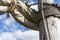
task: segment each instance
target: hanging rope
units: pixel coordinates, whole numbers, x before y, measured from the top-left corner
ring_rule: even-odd
[[[43,1],[45,0],[41,0],[42,3],[41,6],[42,9],[41,9],[43,20],[46,33],[47,40],[51,40],[49,30],[47,26],[47,23],[45,22],[47,22],[44,15],[43,8]]]

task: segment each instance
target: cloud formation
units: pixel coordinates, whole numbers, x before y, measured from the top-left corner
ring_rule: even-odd
[[[19,30],[12,33],[10,32],[5,32],[1,34],[0,35],[0,40],[39,40],[39,32],[38,31],[34,31],[30,30],[29,31],[21,32],[21,30]]]
[[[37,5],[33,5],[29,8],[36,9],[34,10],[38,11],[38,3]],[[35,2],[32,0],[27,4],[30,4],[28,5],[33,4],[38,2]]]
[[[0,16],[0,22],[1,20],[0,25],[0,40],[39,40],[39,32],[38,31],[28,30],[24,27],[22,26],[13,19],[15,18],[9,17],[11,18],[7,18],[7,14],[4,14]]]
[[[53,4],[54,2],[54,0],[44,0],[45,3],[48,3]]]

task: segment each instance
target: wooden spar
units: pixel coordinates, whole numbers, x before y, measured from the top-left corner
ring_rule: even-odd
[[[37,11],[34,10],[32,11],[32,9],[31,10],[24,3],[20,2],[20,4],[17,5],[17,7],[16,7],[20,13],[21,13],[22,15],[25,16],[27,19],[30,20],[31,22],[37,23]],[[34,15],[36,15],[34,16]],[[33,11],[34,11],[34,12]],[[26,15],[27,15],[27,16]],[[35,20],[35,21],[34,21]]]
[[[43,12],[43,1],[42,0],[38,0],[38,3],[40,3],[41,2],[42,4],[38,4],[38,10],[42,12],[39,12],[42,16],[43,17],[43,21],[41,21],[39,22],[39,28],[40,28],[39,33],[40,36],[39,36],[39,40],[49,40],[48,35],[47,33],[48,31],[47,30],[46,20],[44,19],[44,12]],[[41,24],[43,24],[43,26]],[[40,23],[41,22],[41,24]],[[40,25],[41,25],[41,26]],[[48,38],[48,39],[47,39]]]
[[[14,13],[11,13],[11,14],[17,22],[18,22],[28,28],[35,30],[39,30],[39,29],[36,24],[33,23],[28,20],[20,13],[19,14],[19,10],[18,12],[16,9]]]
[[[25,4],[26,3],[24,3],[20,1],[20,4],[18,1],[17,6],[17,8],[19,12],[23,15],[29,20],[32,22],[37,23],[37,19],[36,21],[37,17],[37,11],[33,9],[30,10]],[[2,4],[0,6],[5,6],[9,7],[7,8],[10,13],[11,10],[8,9],[12,9],[10,8],[10,4],[9,3],[5,3],[1,0],[0,0],[0,4]],[[5,11],[2,10],[1,12],[7,12],[7,10]],[[12,4],[13,4],[13,3],[12,2]],[[23,8],[23,6],[24,6],[24,7]],[[26,15],[27,15],[27,16],[26,17]]]

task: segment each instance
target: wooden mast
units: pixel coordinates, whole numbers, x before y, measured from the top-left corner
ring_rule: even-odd
[[[43,35],[44,37],[44,29],[42,25],[41,27],[39,22],[39,30],[40,28],[39,33],[39,40],[44,40],[43,37],[44,39]],[[38,11],[41,10],[41,4],[38,4]],[[42,0],[38,0],[38,3],[42,2],[40,1]],[[39,11],[38,15],[40,13]],[[43,23],[42,22],[42,24],[43,24]]]
[[[43,21],[39,21],[43,23],[40,24],[43,24],[41,27],[39,22],[40,31],[39,29],[39,31],[40,39],[38,40],[50,40],[49,37],[47,26],[46,19],[44,17],[43,7],[43,0],[38,0],[38,3],[42,3],[42,4],[38,4],[38,11],[42,11],[37,14],[41,14],[43,18]]]

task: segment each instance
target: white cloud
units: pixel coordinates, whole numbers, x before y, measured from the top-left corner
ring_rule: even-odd
[[[38,11],[38,5],[33,5],[29,8],[36,9],[34,10]],[[34,4],[35,2],[33,0],[27,4],[31,5],[29,4]]]
[[[37,11],[38,11],[38,5],[34,5],[30,7],[34,9]]]
[[[16,31],[13,33],[8,32],[0,34],[0,40],[19,40],[17,39],[22,40],[39,40],[39,32],[37,31],[28,30],[30,31],[21,32],[19,29],[18,31]]]
[[[2,33],[0,36],[0,40],[16,40],[16,39],[13,35],[13,34],[6,32],[8,33]]]
[[[0,15],[0,20],[4,19],[6,16],[6,14],[2,14],[4,15]]]
[[[15,22],[15,20],[11,17],[8,18],[2,22],[6,25],[9,25]]]
[[[14,19],[14,17],[13,19],[11,15],[8,19],[7,16],[7,14],[4,14],[0,16],[0,22],[1,20],[0,25],[0,29],[1,27],[0,32],[1,32],[5,30],[8,31],[14,31],[18,29],[16,28],[20,26],[18,24]],[[17,24],[16,25],[16,23],[17,23]]]
[[[45,3],[50,3],[50,4],[54,3],[54,0],[44,0]]]
[[[39,32],[38,31],[34,31],[31,30],[23,32],[19,31],[15,32],[16,35],[17,33],[16,37],[20,38],[18,39],[27,40],[39,40]]]

